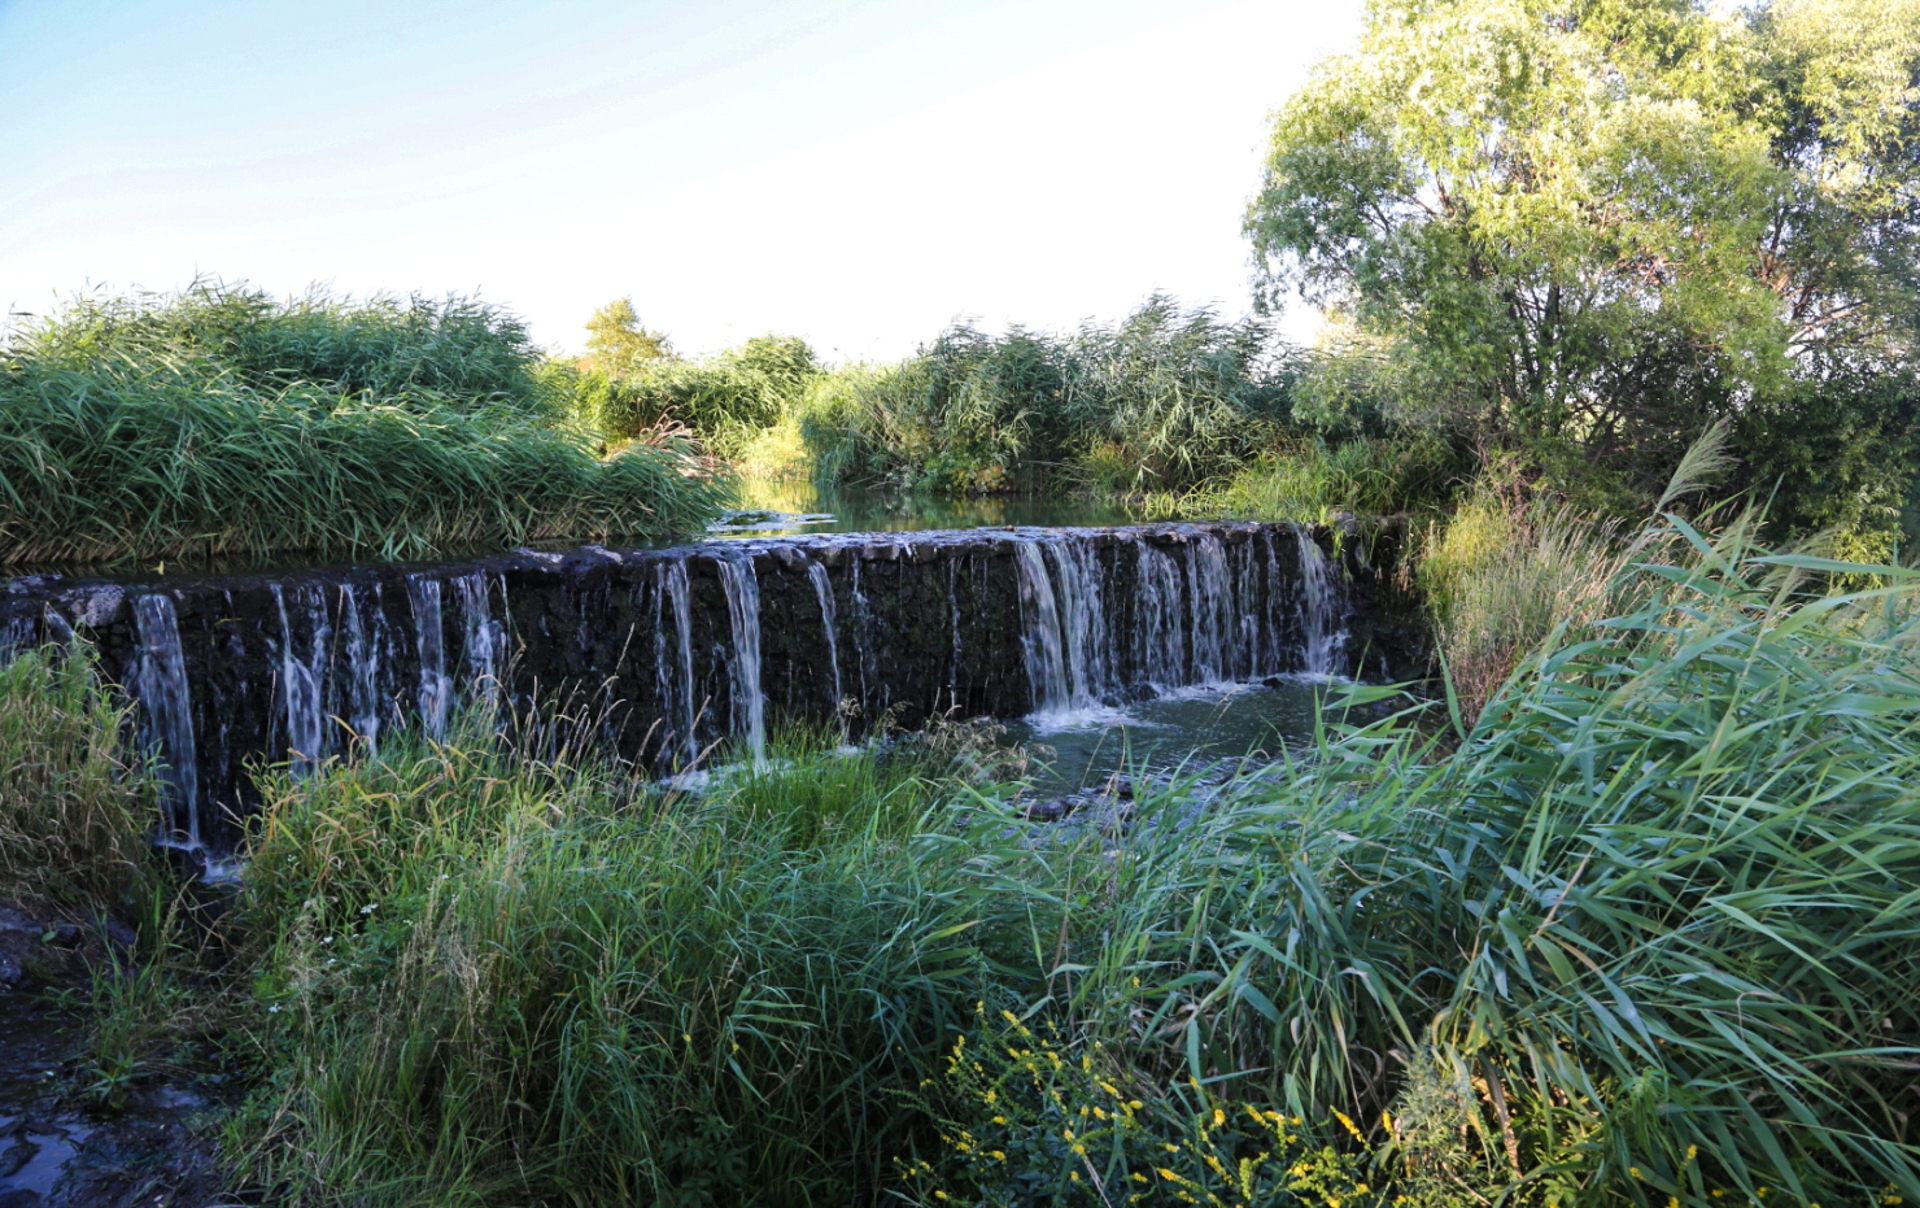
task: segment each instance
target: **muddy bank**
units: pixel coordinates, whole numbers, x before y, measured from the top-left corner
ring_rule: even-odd
[[[125,1086],[109,1084],[115,1072],[102,1069],[93,1054],[89,988],[94,978],[116,977],[114,957],[132,950],[132,930],[112,919],[83,924],[43,918],[0,903],[0,1208],[220,1208],[245,1202],[231,1192],[221,1170],[216,1135],[223,1109],[188,1077],[123,1071]]]

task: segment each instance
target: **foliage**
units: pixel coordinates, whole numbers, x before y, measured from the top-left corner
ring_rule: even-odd
[[[645,370],[655,362],[674,359],[674,352],[666,335],[643,327],[629,297],[622,297],[596,310],[586,324],[589,335],[587,345],[589,368],[612,378],[630,377]]]
[[[0,884],[13,905],[95,917],[118,907],[153,874],[146,840],[160,809],[154,778],[119,748],[127,707],[98,681],[91,648],[77,644],[67,649],[51,646],[17,652],[0,667]]]
[[[538,356],[521,321],[499,307],[454,295],[439,303],[416,294],[405,300],[386,294],[363,300],[335,296],[318,287],[282,303],[249,284],[202,279],[175,295],[75,296],[57,313],[14,332],[0,361],[114,377],[134,376],[163,364],[177,373],[272,395],[305,385],[309,397],[377,400],[437,409],[505,407],[531,416],[550,417],[555,405],[535,376]]]
[[[1315,1148],[1297,1129],[1303,1121],[1248,1104],[1220,1105],[1196,1082],[1177,1088],[1133,1087],[1133,1073],[1095,1041],[1076,1057],[1056,1028],[1043,1024],[1039,1033],[1008,1009],[990,1024],[980,1003],[972,1048],[965,1033],[956,1038],[939,1077],[923,1082],[915,1100],[941,1123],[940,1162],[899,1159],[905,1189],[918,1204],[969,1203],[988,1208],[1193,1204],[1232,1208],[1298,1204],[1360,1207],[1384,1201],[1370,1186],[1361,1160],[1325,1145]]]
[[[911,359],[893,367],[851,367],[820,380],[801,406],[800,425],[824,484],[845,482],[963,494],[1034,488],[1058,480],[1129,491],[1182,489],[1229,469],[1279,432],[1292,368],[1262,321],[1223,322],[1205,308],[1182,312],[1171,299],[1157,294],[1117,326],[1087,324],[1064,338],[1015,327],[997,337],[957,323]]]
[[[724,449],[775,423],[805,390],[819,370],[812,348],[797,337],[766,335],[750,339],[743,345],[703,362],[655,361],[646,371],[625,379],[605,415],[602,426],[609,436],[626,437],[667,420],[689,426],[711,445]]]
[[[552,381],[533,371],[517,327],[493,312],[442,312],[413,346],[379,324],[409,317],[379,302],[357,309],[302,300],[276,311],[256,292],[198,287],[176,300],[88,303],[16,340],[0,370],[0,564],[137,557],[167,559],[289,551],[419,556],[438,550],[561,538],[600,540],[665,536],[695,527],[718,507],[728,488],[669,438],[602,460],[563,421]],[[490,357],[511,365],[489,378],[480,372]]]
[[[1779,523],[1887,528],[1886,510],[1910,490],[1914,423],[1907,375],[1880,376],[1905,364],[1914,338],[1916,238],[1912,150],[1920,116],[1912,83],[1920,63],[1920,3],[1811,0],[1727,10],[1676,0],[1624,4],[1610,0],[1376,0],[1359,55],[1331,60],[1276,116],[1264,183],[1246,221],[1270,291],[1291,285],[1353,313],[1363,332],[1406,343],[1437,390],[1486,441],[1509,446],[1594,505],[1633,513],[1650,501],[1686,446],[1715,417],[1737,417],[1736,446],[1762,491],[1780,482]]]

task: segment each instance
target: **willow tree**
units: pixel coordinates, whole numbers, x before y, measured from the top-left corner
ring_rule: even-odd
[[[1623,503],[1655,490],[1690,439],[1717,416],[1731,420],[1750,483],[1780,492],[1779,513],[1793,524],[1874,525],[1908,489],[1914,431],[1912,368],[1920,300],[1914,268],[1920,245],[1920,0],[1786,0],[1739,10],[1675,0],[1372,0],[1359,53],[1322,63],[1309,85],[1275,114],[1263,185],[1245,220],[1268,300],[1293,287],[1401,346],[1422,364],[1422,379],[1481,439],[1519,451],[1559,481]]]

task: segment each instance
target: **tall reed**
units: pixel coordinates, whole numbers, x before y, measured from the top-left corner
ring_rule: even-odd
[[[727,482],[702,469],[682,445],[639,446],[603,462],[577,439],[508,410],[476,411],[417,400],[370,401],[297,387],[266,396],[224,379],[207,381],[160,366],[135,375],[34,366],[0,371],[0,565],[127,558],[160,559],[292,551],[410,557],[450,548],[509,545],[544,539],[602,540],[664,536],[694,528],[726,497]]]
[[[87,916],[113,912],[151,873],[147,840],[158,819],[157,782],[140,761],[122,748],[127,706],[98,681],[89,647],[77,645],[66,649],[51,646],[20,652],[0,665],[0,898],[19,906]]]

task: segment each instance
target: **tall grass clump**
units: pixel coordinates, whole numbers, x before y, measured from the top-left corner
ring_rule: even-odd
[[[336,296],[319,286],[282,302],[248,283],[200,279],[176,294],[77,295],[53,316],[20,329],[11,341],[10,356],[33,363],[81,370],[104,363],[134,366],[168,363],[185,366],[208,378],[227,377],[252,390],[272,394],[300,383],[337,397],[406,400],[436,407],[504,407],[525,414],[556,418],[561,404],[537,374],[539,358],[522,321],[504,309],[472,298],[377,295],[366,299]]]
[[[1623,587],[1649,582],[1621,572],[1638,559],[1658,556],[1644,527],[1630,538],[1622,534],[1619,520],[1597,521],[1534,493],[1508,460],[1488,464],[1467,497],[1445,522],[1432,522],[1418,572],[1455,704],[1473,718],[1518,666],[1559,625],[1586,625],[1634,603],[1620,594]],[[1655,508],[1659,512],[1700,492],[1705,482],[1727,468],[1726,430],[1720,426],[1706,433],[1682,458]]]
[[[11,342],[0,362],[0,564],[306,553],[402,557],[539,540],[647,539],[688,531],[715,512],[731,489],[682,442],[667,438],[602,459],[586,435],[558,420],[524,364],[478,395],[453,393],[455,365],[427,375],[425,350],[411,362],[383,344],[389,359],[362,364],[349,350],[337,352],[332,380],[311,380],[323,353],[271,370],[278,358],[245,344],[228,364],[229,330],[266,303],[248,295],[151,304],[127,317],[83,305]],[[322,326],[341,317],[295,302],[283,316]],[[494,353],[531,357],[503,334]]]
[[[1271,449],[1254,455],[1241,467],[1183,492],[1152,493],[1142,500],[1147,510],[1199,517],[1229,516],[1328,522],[1338,514],[1435,516],[1451,505],[1471,471],[1471,457],[1439,431],[1408,431],[1380,438],[1353,438],[1337,444],[1317,439],[1287,438]]]
[[[663,798],[608,772],[514,759],[476,739],[383,753],[382,761],[270,784],[253,839],[243,917],[258,964],[259,1042],[268,1084],[241,1128],[254,1174],[284,1202],[385,1204],[556,1203],[796,1204],[871,1201],[913,1128],[893,1094],[916,1083],[985,973],[964,903],[932,883],[910,840],[923,798],[904,771],[876,767],[873,755],[802,754],[691,797]]]
[[[1327,731],[1314,757],[1182,827],[1143,825],[1080,887],[1085,899],[1115,903],[1064,933],[1054,996],[1073,1035],[1129,1055],[1119,1073],[1160,1088],[1191,1078],[1215,1095],[1278,1111],[1372,1156],[1371,1185],[1414,1203],[1637,1204],[1742,1202],[1851,1203],[1920,1195],[1920,1140],[1912,1132],[1920,1051],[1920,740],[1920,619],[1914,574],[1878,567],[1892,587],[1823,597],[1807,579],[1842,565],[1754,549],[1746,526],[1715,542],[1676,521],[1642,543],[1678,546],[1620,571],[1615,598],[1639,602],[1621,616],[1557,630],[1503,686],[1449,755],[1401,716]]]
[[[640,371],[611,378],[599,411],[600,426],[610,439],[627,439],[668,422],[686,426],[717,452],[730,454],[760,431],[777,424],[821,371],[813,350],[802,338],[769,334],[750,339],[740,346],[699,362],[664,356],[644,363]]]
[[[66,648],[50,646],[25,650],[0,665],[0,897],[19,907],[94,916],[118,909],[151,872],[147,840],[158,816],[157,781],[138,760],[128,757],[121,742],[127,707],[98,681],[90,648],[77,644]]]

